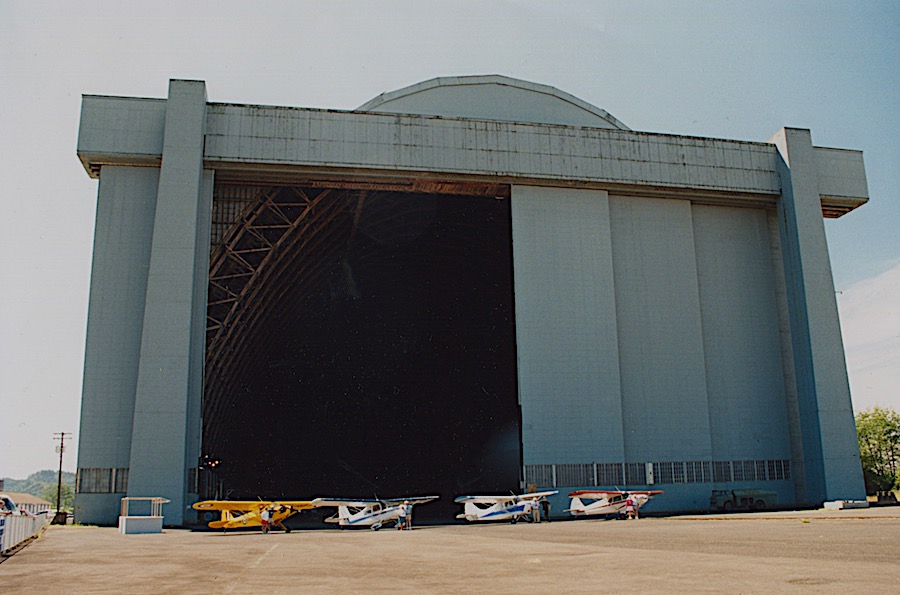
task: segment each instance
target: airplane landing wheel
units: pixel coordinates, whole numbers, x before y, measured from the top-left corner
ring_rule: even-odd
[[[292,529],[289,527],[284,527],[284,530],[286,534],[291,532]]]

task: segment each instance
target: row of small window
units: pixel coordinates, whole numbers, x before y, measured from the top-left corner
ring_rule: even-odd
[[[84,494],[91,493],[127,493],[129,468],[78,468],[76,476],[76,493]]]
[[[790,460],[737,460],[733,461],[706,461],[631,463],[540,464],[525,466],[525,482],[548,487],[567,486],[617,486],[692,483],[790,480]],[[127,493],[128,468],[78,468],[76,479],[76,493]],[[188,475],[188,491],[192,493],[207,492],[207,483],[213,484],[218,480],[193,467]]]
[[[692,483],[765,481],[778,480],[790,480],[790,460],[736,460],[732,461],[696,461],[637,463],[538,464],[525,466],[525,483],[546,487],[590,486],[617,486]]]
[[[129,468],[78,468],[76,478],[76,493],[127,493]],[[198,493],[198,489],[205,487],[206,483],[216,481],[214,476],[204,470],[193,468],[188,472],[188,492]]]

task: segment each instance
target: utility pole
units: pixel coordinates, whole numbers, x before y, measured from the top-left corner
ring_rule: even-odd
[[[59,459],[58,485],[56,507],[56,513],[51,523],[55,525],[66,525],[67,514],[61,510],[61,493],[62,475],[63,455],[65,448],[65,439],[66,435],[71,435],[71,433],[63,432],[54,433],[54,439],[61,441],[57,448],[60,456]]]

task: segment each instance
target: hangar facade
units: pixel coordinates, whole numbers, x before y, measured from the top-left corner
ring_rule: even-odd
[[[192,523],[190,504],[201,498],[369,497],[439,492],[445,502],[462,493],[598,487],[665,490],[654,511],[705,509],[712,489],[758,487],[776,491],[783,505],[816,505],[830,499],[862,499],[864,491],[823,217],[839,217],[869,200],[861,151],[813,146],[809,130],[784,128],[764,143],[634,132],[610,114],[555,88],[500,76],[436,78],[380,96],[352,111],[212,103],[202,81],[171,80],[167,99],[84,96],[77,153],[89,175],[99,181],[79,447],[75,513],[80,522],[114,524],[123,495],[167,497],[166,524]]]

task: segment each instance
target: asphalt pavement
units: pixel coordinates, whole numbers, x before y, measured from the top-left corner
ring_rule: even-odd
[[[290,533],[221,532],[166,529],[162,534],[122,535],[114,528],[51,525],[39,538],[0,563],[0,593],[517,593],[678,592],[707,593],[897,593],[900,588],[900,506],[860,510],[779,512],[649,518],[632,521],[579,520],[546,523],[427,526],[406,532],[391,530],[296,530]]]

